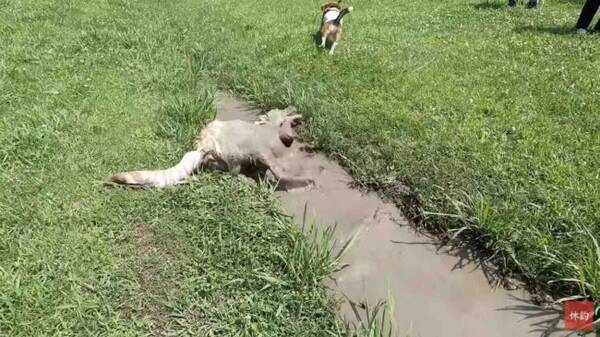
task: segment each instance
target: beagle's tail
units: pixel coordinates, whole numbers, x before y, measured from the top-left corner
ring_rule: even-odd
[[[112,176],[109,185],[123,185],[131,187],[154,187],[161,188],[186,183],[189,179],[201,166],[203,158],[203,153],[199,151],[192,151],[185,154],[182,160],[176,165],[170,168],[164,170],[142,171],[136,171],[119,173]]]
[[[343,9],[338,16],[334,21],[334,24],[339,25],[344,16],[348,14],[353,11],[353,7],[351,5],[350,7]]]

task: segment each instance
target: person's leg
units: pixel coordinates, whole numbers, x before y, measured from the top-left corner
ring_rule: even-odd
[[[587,30],[590,24],[600,5],[600,0],[587,0],[583,7],[580,15],[576,25],[576,29],[583,29]],[[598,26],[597,24],[597,28],[600,28]]]
[[[538,3],[538,0],[529,0],[527,6],[529,8],[533,8],[537,7]]]
[[[511,7],[516,7],[517,5],[517,0],[509,0],[508,2],[508,6]]]

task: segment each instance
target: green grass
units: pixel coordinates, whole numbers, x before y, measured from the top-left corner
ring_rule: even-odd
[[[463,235],[474,237],[496,256],[499,264],[558,295],[581,294],[599,299],[600,260],[590,236],[600,238],[600,94],[597,75],[600,64],[599,36],[576,37],[573,28],[583,1],[546,1],[539,10],[507,10],[504,1],[469,0],[377,1],[355,0],[347,3],[356,9],[346,20],[345,35],[335,57],[330,57],[317,48],[312,35],[318,30],[318,2],[293,2],[279,8],[268,1],[255,0],[242,2],[202,1],[202,9],[194,21],[201,32],[188,42],[188,49],[208,70],[208,74],[220,84],[267,106],[297,105],[309,118],[308,138],[322,150],[340,159],[353,173],[358,183],[382,191],[399,202],[406,197],[397,187],[399,182],[409,186],[419,217],[436,230],[451,232],[460,230]]]
[[[570,34],[581,4],[576,1],[546,1],[542,10],[505,10],[503,2],[480,0],[352,1],[355,10],[346,20],[345,36],[334,58],[317,49],[313,36],[318,27],[318,2],[289,2],[280,8],[265,0],[244,1],[184,0],[178,2],[106,0],[98,1],[0,0],[0,187],[0,298],[0,335],[104,335],[120,336],[149,334],[311,336],[339,330],[330,303],[319,281],[332,270],[330,256],[317,248],[280,215],[269,191],[230,176],[206,175],[191,187],[141,193],[103,188],[99,184],[113,172],[134,168],[168,166],[188,149],[197,128],[213,118],[209,100],[215,85],[230,88],[264,106],[298,105],[309,119],[306,137],[324,151],[340,159],[353,173],[359,183],[401,200],[398,183],[409,185],[419,216],[437,230],[469,234],[497,254],[498,262],[553,292],[600,298],[600,254],[593,238],[600,238],[600,95],[597,78],[600,61],[597,36],[579,38]]]
[[[281,213],[270,189],[251,184],[236,176],[203,174],[198,182],[183,188],[144,192],[104,188],[101,184],[111,173],[126,169],[167,166],[177,160],[190,146],[198,128],[213,117],[210,83],[201,80],[204,67],[187,46],[201,29],[192,22],[198,13],[189,16],[185,4],[169,4],[158,1],[31,1],[0,1],[0,171],[0,285],[0,336],[173,336],[333,336],[342,334],[332,303],[320,281],[336,266],[329,250],[308,238]]]

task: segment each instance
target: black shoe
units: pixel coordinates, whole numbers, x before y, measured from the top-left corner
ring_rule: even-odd
[[[508,6],[513,8],[517,6],[517,0],[509,0],[508,5]]]

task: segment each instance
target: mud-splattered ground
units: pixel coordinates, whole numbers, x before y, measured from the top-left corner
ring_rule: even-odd
[[[530,302],[528,294],[520,290],[509,291],[491,286],[486,272],[465,253],[452,253],[439,248],[433,240],[415,233],[395,206],[385,202],[373,193],[364,193],[350,187],[352,179],[340,166],[323,155],[303,151],[304,145],[296,141],[282,161],[285,170],[294,175],[313,178],[318,186],[308,189],[301,189],[278,193],[285,209],[300,224],[305,222],[313,223],[320,228],[337,225],[336,238],[340,245],[357,234],[357,239],[343,259],[350,266],[337,273],[331,284],[332,291],[338,296],[345,295],[354,302],[373,305],[392,296],[394,307],[394,322],[400,335],[433,337],[496,336],[565,336],[569,334],[561,330],[561,313],[557,310],[545,309]],[[217,119],[227,120],[234,119],[254,120],[260,112],[247,103],[224,93],[219,93],[216,97]],[[354,317],[348,304],[342,306],[342,314],[351,321]]]

